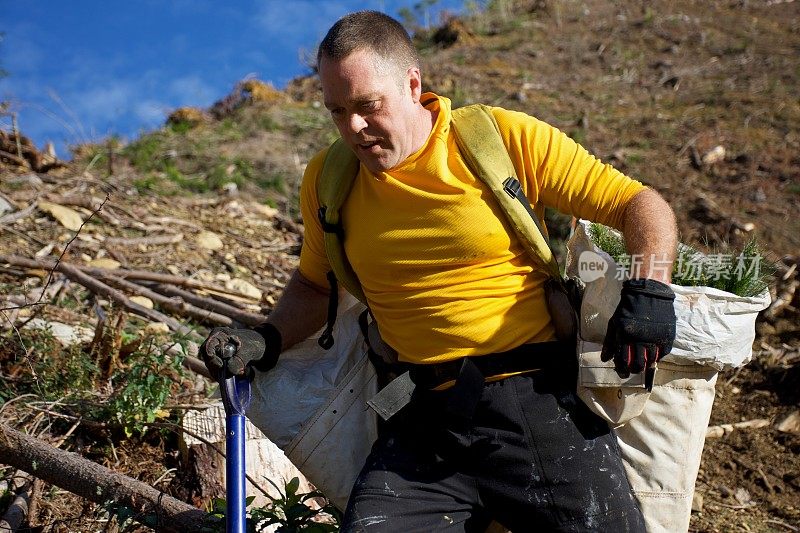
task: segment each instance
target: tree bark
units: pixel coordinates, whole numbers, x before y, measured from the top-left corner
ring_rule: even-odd
[[[197,505],[207,502],[214,498],[225,498],[224,478],[225,466],[225,458],[209,445],[203,444],[196,444],[185,448],[182,459],[183,466],[170,485],[170,491],[185,500]]]
[[[161,531],[174,532],[197,531],[201,529],[205,513],[146,484],[113,471],[73,453],[61,451],[35,438],[19,432],[4,424],[0,424],[0,456],[5,463],[30,473],[41,479],[101,505],[106,504],[110,501],[133,509],[139,522]]]

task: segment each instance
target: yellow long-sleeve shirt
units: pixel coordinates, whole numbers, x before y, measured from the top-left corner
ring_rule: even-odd
[[[432,363],[468,356],[506,351],[522,344],[552,340],[554,335],[544,298],[543,283],[547,275],[536,268],[506,221],[506,217],[487,187],[471,173],[459,152],[450,126],[451,112],[449,99],[426,93],[421,100],[438,116],[426,144],[395,168],[375,176],[362,165],[351,192],[342,209],[346,254],[357,274],[385,341],[398,351],[401,361]],[[624,207],[644,186],[596,159],[562,132],[523,113],[494,108],[493,113],[523,189],[533,206],[539,203],[582,218],[620,228]],[[302,275],[317,285],[327,286],[326,274],[330,269],[324,250],[322,229],[316,216],[319,206],[316,189],[327,149],[322,151],[308,163],[301,188],[301,209],[306,227],[299,268]]]

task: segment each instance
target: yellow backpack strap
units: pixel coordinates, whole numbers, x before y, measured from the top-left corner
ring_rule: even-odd
[[[516,233],[534,261],[541,265],[553,279],[559,280],[563,279],[557,262],[545,236],[545,230],[541,225],[539,218],[533,211],[529,202],[522,192],[520,184],[515,175],[515,170],[499,132],[499,128],[490,108],[482,104],[475,104],[453,110],[451,123],[460,152],[474,174],[478,177],[490,188]]]
[[[331,268],[337,280],[354,296],[366,304],[366,299],[358,279],[344,251],[344,234],[341,221],[341,209],[349,194],[359,170],[359,160],[342,139],[338,139],[330,147],[326,155],[318,182],[317,190],[320,207],[318,214],[324,234],[324,245]]]
[[[323,232],[323,240],[326,253],[331,269],[327,274],[330,291],[327,314],[326,327],[318,341],[319,345],[326,350],[334,345],[333,331],[338,311],[338,283],[342,284],[350,293],[366,305],[367,303],[361,285],[346,256],[344,248],[344,232],[341,219],[341,209],[349,194],[359,170],[359,161],[350,148],[345,145],[344,141],[340,138],[329,147],[317,185],[317,193],[320,206],[318,216]]]

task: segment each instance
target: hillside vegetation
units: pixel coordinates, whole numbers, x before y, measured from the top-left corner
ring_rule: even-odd
[[[0,314],[0,421],[150,484],[196,506],[208,507],[221,487],[200,484],[186,454],[179,451],[177,425],[186,409],[212,395],[214,385],[186,367],[208,328],[269,313],[298,260],[303,228],[297,204],[300,179],[307,160],[337,137],[314,76],[295,79],[282,91],[256,79],[244,80],[212,107],[176,109],[160,128],[127,142],[115,137],[74,148],[74,160],[37,172],[22,158],[0,154]],[[486,9],[476,9],[428,28],[410,19],[423,61],[423,87],[451,98],[454,106],[480,102],[523,111],[562,129],[597,156],[659,191],[676,210],[682,241],[711,253],[741,246],[755,237],[777,267],[771,290],[776,302],[759,321],[752,364],[720,377],[711,425],[767,420],[707,439],[691,531],[796,531],[800,520],[800,327],[797,265],[800,249],[800,3],[789,0],[628,1],[572,0],[493,0]],[[112,506],[92,503],[41,483],[28,486],[36,502],[30,523],[44,531],[94,531],[100,519],[117,528],[123,515]],[[0,515],[9,506],[17,472],[0,461]],[[189,298],[226,303],[214,315],[187,312]],[[549,212],[550,233],[560,242],[566,236],[568,219]],[[70,270],[71,266],[119,292],[99,291]],[[60,341],[54,323],[66,325],[73,339]],[[162,279],[148,279],[144,272],[160,274]]]

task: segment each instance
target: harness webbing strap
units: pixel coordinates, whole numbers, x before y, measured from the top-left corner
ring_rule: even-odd
[[[522,189],[520,182],[515,177],[508,177],[503,182],[503,189],[509,196],[516,199],[529,215],[531,219],[535,224],[540,235],[545,236],[546,232],[539,222],[539,218],[531,207],[529,202]],[[543,239],[550,251],[552,262],[556,265],[550,264],[551,273],[554,270],[559,272],[559,275],[551,277],[553,280],[563,286],[564,282],[564,278],[560,274],[560,270],[555,259],[555,255],[550,244],[548,239]]]
[[[327,222],[326,217],[327,207],[321,207],[318,211],[318,218],[321,224],[324,233],[332,233],[336,234],[339,239],[343,239],[344,237],[343,225],[340,222],[336,224],[332,224]]]
[[[326,327],[322,334],[318,340],[318,344],[325,350],[329,349],[334,345],[333,330],[336,321],[338,306],[338,286],[337,279],[333,271],[327,272],[327,278],[330,288],[330,293],[328,301],[327,317],[326,322]]]

